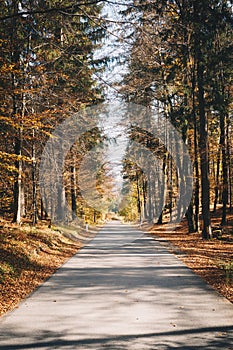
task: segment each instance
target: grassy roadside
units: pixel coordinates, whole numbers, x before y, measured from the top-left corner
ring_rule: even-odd
[[[0,218],[0,316],[17,306],[17,304],[59,268],[67,259],[75,254],[81,247],[80,243],[74,241],[66,237],[61,233],[43,224],[32,227],[28,224],[24,224],[20,227]]]

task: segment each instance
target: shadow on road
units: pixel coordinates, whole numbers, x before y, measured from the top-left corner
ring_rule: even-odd
[[[131,349],[134,345],[136,350],[141,348],[137,346],[137,342],[144,349],[172,350],[173,349],[186,350],[190,349],[211,350],[216,349],[233,350],[233,333],[227,333],[233,331],[233,326],[227,326],[225,327],[212,327],[191,329],[187,329],[180,331],[175,331],[156,333],[147,333],[138,335],[134,334],[126,335],[99,337],[95,339],[85,337],[85,339],[75,340],[65,340],[65,334],[61,335],[55,334],[51,332],[44,332],[39,336],[36,337],[35,342],[31,343],[26,343],[22,345],[0,346],[0,349],[5,350],[48,349],[77,349],[82,348],[99,350],[103,349],[120,350],[124,350]],[[198,340],[202,339],[203,343],[203,346],[197,346],[193,343],[188,344],[190,335],[195,335]],[[206,339],[205,334],[207,333],[218,334],[218,339]],[[183,336],[186,336],[185,345],[181,339],[179,342],[179,336]],[[10,337],[15,336],[15,333],[10,332],[4,335]],[[27,335],[21,335],[21,337],[25,337]]]

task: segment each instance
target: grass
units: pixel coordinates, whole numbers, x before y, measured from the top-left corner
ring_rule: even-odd
[[[71,240],[65,236],[60,232],[48,227],[45,223],[32,227],[26,223],[21,226],[15,225],[6,220],[0,219],[0,310],[0,316],[17,306],[17,304],[59,268],[67,259],[75,254],[81,247],[80,243]]]

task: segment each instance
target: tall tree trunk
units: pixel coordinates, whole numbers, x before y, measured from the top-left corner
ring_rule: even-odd
[[[74,165],[73,164],[70,168],[70,173],[71,179],[70,177],[71,183],[71,198],[72,216],[72,220],[74,220],[76,216],[77,212],[77,206],[76,199],[77,201],[76,194],[76,170]]]
[[[202,236],[204,239],[208,239],[212,237],[211,223],[210,212],[210,192],[209,169],[209,165],[208,142],[208,123],[205,109],[204,86],[204,69],[201,55],[199,50],[197,48],[197,76],[198,98],[198,104],[200,120],[199,141],[200,162],[201,168],[201,187],[202,219]]]
[[[172,221],[172,214],[173,202],[172,204],[173,196],[173,167],[172,158],[169,154],[169,209],[170,221]]]
[[[21,111],[21,119],[19,127],[18,134],[16,137],[15,144],[15,148],[14,150],[16,155],[18,159],[17,159],[15,164],[17,171],[16,179],[14,187],[14,216],[13,221],[19,224],[21,223],[21,219],[24,214],[25,216],[25,205],[24,192],[22,179],[23,177],[23,168],[22,153],[23,125],[23,121],[25,113],[25,95],[23,94],[22,104]]]
[[[141,205],[140,190],[139,178],[137,170],[136,171],[136,178],[137,194],[137,206],[139,218],[140,223],[142,220],[142,214]]]
[[[19,1],[16,0],[11,3],[11,10],[14,16],[12,17],[10,30],[11,32],[11,55],[10,59],[14,69],[12,71],[11,76],[12,98],[12,119],[16,121],[16,116],[24,112],[21,109],[25,107],[20,105],[20,100],[18,94],[16,94],[17,85],[16,76],[14,70],[17,67],[19,67],[20,55],[20,50],[18,40],[18,22],[17,15],[19,11]],[[13,221],[19,224],[21,221],[22,211],[24,211],[22,199],[23,194],[22,185],[22,173],[23,169],[22,158],[22,125],[18,125],[17,132],[15,139],[14,148],[14,152],[17,157],[15,164],[17,170],[16,177],[14,185],[13,198],[14,203],[13,204],[14,211],[13,216]],[[21,116],[21,124],[22,122],[22,114]]]
[[[196,110],[195,89],[196,91],[196,76],[195,78],[196,73],[195,72],[196,68],[196,64],[194,61],[194,65],[192,75],[192,111],[193,115],[194,131],[194,167],[195,179],[194,202],[195,210],[194,215],[195,227],[195,231],[198,232],[199,230],[200,223],[199,222],[200,201],[199,194],[200,196],[199,187],[199,180],[200,176],[199,171],[198,150],[198,124]]]
[[[223,184],[222,189],[223,187],[222,194],[222,216],[221,225],[226,225],[226,213],[228,198],[228,172],[226,154],[226,116],[224,112],[223,111],[220,115],[220,141],[222,156],[222,174]]]
[[[157,224],[162,224],[163,222],[163,209],[162,209],[164,205],[166,197],[166,190],[165,192],[167,181],[167,175],[168,157],[168,152],[164,153],[163,162],[163,173],[164,175],[161,181],[161,185],[160,196],[159,200],[160,202],[159,208],[161,208],[161,212],[157,222]]]
[[[201,193],[202,215],[202,235],[203,239],[208,239],[212,237],[210,210],[210,191],[209,168],[208,134],[208,122],[206,112],[205,103],[204,74],[205,60],[207,53],[203,53],[202,50],[206,48],[208,38],[206,37],[204,20],[205,18],[205,5],[200,1],[192,0],[193,16],[194,54],[195,69],[196,73],[195,83],[197,87],[197,96],[199,119],[199,149],[200,157],[201,179]]]
[[[56,220],[59,222],[65,222],[66,218],[66,209],[65,202],[66,204],[64,185],[63,187],[62,179],[59,179],[59,181],[57,185],[57,199],[56,216]]]
[[[232,171],[232,167],[231,150],[230,142],[231,138],[231,131],[230,118],[228,114],[227,123],[227,151],[228,169],[228,185],[229,203],[229,209],[231,213],[232,211],[232,187],[233,183],[232,178],[233,174]]]
[[[143,200],[143,209],[144,213],[143,214],[145,219],[149,218],[148,217],[147,208],[147,184],[145,179],[144,178],[143,176],[142,178],[142,184]]]
[[[14,185],[14,211],[13,222],[15,222],[18,224],[22,223],[21,222],[22,212],[23,211],[22,204],[22,166],[21,151],[21,137],[19,134],[19,136],[15,141],[15,147],[14,151],[18,158],[16,161],[15,165],[17,170],[16,179]]]
[[[219,184],[220,168],[220,156],[221,152],[220,148],[219,148],[217,156],[217,165],[215,179],[215,192],[214,203],[214,207],[213,212],[216,212],[217,206],[219,195]],[[221,145],[221,140],[220,143]]]
[[[34,226],[37,222],[37,195],[36,176],[36,160],[35,141],[35,131],[33,128],[32,143],[33,141],[32,148],[32,206],[33,210],[32,217],[32,223]]]
[[[152,182],[151,169],[149,165],[148,169],[149,167],[148,176],[148,219],[151,224],[153,221],[153,215],[152,198]]]

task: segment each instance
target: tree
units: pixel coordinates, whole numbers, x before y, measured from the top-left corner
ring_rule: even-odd
[[[150,90],[150,104],[159,103],[165,114],[181,133],[184,141],[190,148],[190,153],[193,158],[195,169],[195,179],[194,198],[190,205],[187,214],[190,230],[199,229],[199,175],[200,177],[201,190],[202,238],[211,238],[210,201],[213,187],[210,176],[210,142],[216,144],[216,133],[210,133],[209,125],[213,116],[219,129],[220,136],[222,180],[223,191],[222,196],[223,210],[222,225],[226,219],[226,209],[228,198],[228,168],[229,160],[226,155],[226,121],[229,117],[231,100],[229,91],[230,91],[232,71],[230,49],[232,45],[232,14],[230,2],[224,1],[197,1],[185,0],[165,1],[135,2],[133,7],[129,7],[125,13],[132,18],[137,17],[140,23],[133,24],[131,30],[131,39],[132,43],[129,62],[129,72],[125,78],[123,91],[128,99],[144,104],[146,100],[146,92]]]
[[[60,121],[87,104],[93,103],[102,98],[99,90],[94,86],[93,73],[98,69],[93,60],[93,54],[98,40],[104,35],[104,30],[93,19],[99,12],[101,7],[95,4],[74,6],[71,1],[57,1],[55,7],[53,1],[15,1],[1,3],[1,13],[0,28],[2,52],[1,61],[1,86],[5,88],[1,90],[2,105],[1,110],[1,132],[6,143],[2,145],[2,155],[9,154],[9,164],[4,172],[9,172],[6,182],[12,183],[12,173],[14,173],[14,186],[9,194],[14,203],[8,209],[14,211],[14,221],[20,223],[25,210],[31,215],[35,224],[38,213],[38,193],[37,189],[39,160],[43,147],[50,133]],[[25,195],[27,199],[27,206],[23,208]],[[5,28],[10,28],[6,32]]]

